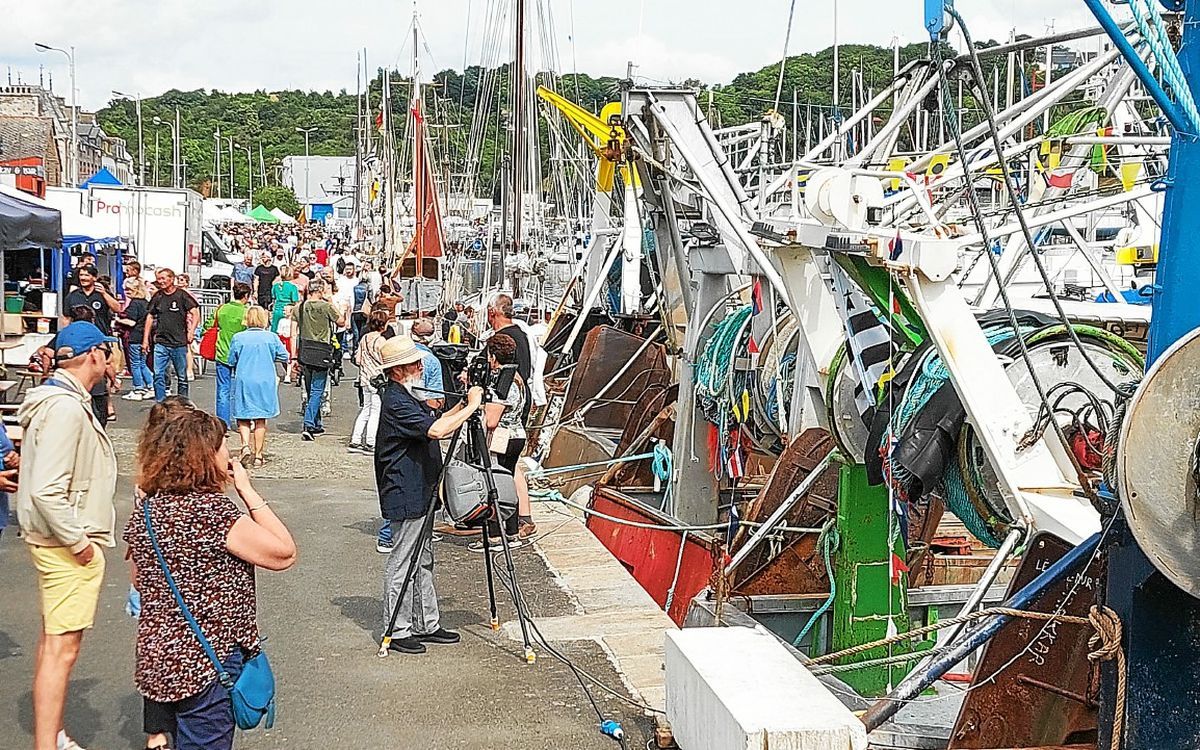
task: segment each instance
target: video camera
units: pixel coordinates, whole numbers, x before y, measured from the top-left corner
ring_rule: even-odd
[[[508,393],[517,374],[516,364],[506,365],[492,371],[487,353],[484,349],[471,350],[468,346],[461,344],[438,344],[431,347],[434,354],[442,364],[444,386],[447,396],[447,408],[452,406],[462,397],[455,394],[458,389],[460,375],[466,373],[467,388],[480,386],[484,391],[484,402],[488,401],[492,392],[504,395]]]

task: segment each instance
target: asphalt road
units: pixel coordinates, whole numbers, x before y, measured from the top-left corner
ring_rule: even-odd
[[[330,432],[315,443],[299,442],[298,389],[283,386],[284,414],[273,424],[267,450],[272,463],[257,472],[256,482],[297,539],[301,559],[291,571],[259,574],[259,619],[278,682],[279,715],[274,730],[239,733],[238,748],[616,748],[614,742],[598,733],[596,716],[570,670],[541,649],[535,665],[526,665],[520,644],[489,628],[483,557],[467,550],[465,540],[448,538],[435,546],[437,586],[445,625],[463,632],[462,644],[431,647],[425,655],[375,657],[380,630],[383,556],[373,550],[378,508],[369,459],[344,451],[356,407],[355,391],[344,383],[334,396],[335,415],[326,424]],[[143,747],[140,698],[132,684],[134,625],[123,611],[128,582],[121,546],[108,552],[108,568],[95,629],[87,634],[71,686],[66,717],[68,732],[88,750]],[[32,718],[31,683],[39,619],[36,584],[28,555],[12,527],[0,540],[0,749],[29,748]],[[535,550],[516,551],[519,579],[534,617],[572,614],[571,598],[555,584]],[[119,420],[110,427],[119,453],[121,477],[117,500],[118,524],[122,526],[131,508],[131,447],[148,405],[119,401]],[[638,710],[596,689],[602,711],[623,723],[631,749],[645,746],[651,726]],[[558,645],[580,667],[627,695],[601,648],[589,642]],[[192,384],[192,396],[202,407],[212,409],[213,379],[209,375]],[[501,588],[500,616],[503,621],[515,615]]]

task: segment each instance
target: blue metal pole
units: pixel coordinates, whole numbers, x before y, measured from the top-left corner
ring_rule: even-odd
[[[1103,0],[1083,0],[1122,55],[1146,90],[1151,95],[1167,117],[1176,132],[1190,132],[1193,128],[1182,111],[1167,94],[1128,40],[1120,26],[1103,5]]]
[[[966,632],[960,640],[943,654],[931,660],[926,668],[907,677],[887,696],[874,703],[861,718],[868,731],[872,731],[897,713],[906,702],[915,698],[973,651],[988,641],[1014,618],[1007,615],[996,615],[981,622]],[[1099,545],[1101,534],[1096,533],[1078,545],[999,606],[1015,609],[1025,609],[1035,603],[1055,584],[1086,565]]]
[[[1200,601],[1172,584],[1150,562],[1120,518],[1113,526],[1112,543],[1107,550],[1106,604],[1122,618],[1128,677],[1122,747],[1128,750],[1139,750],[1200,747],[1200,724],[1193,720],[1200,696]],[[1177,127],[1173,135],[1167,177],[1163,180],[1164,208],[1147,362],[1148,367],[1173,343],[1200,325],[1200,294],[1196,294],[1196,283],[1200,278],[1200,255],[1196,243],[1200,233],[1200,139]],[[1195,95],[1200,67],[1200,0],[1193,0],[1186,5],[1179,59],[1185,78]],[[1108,747],[1113,730],[1112,716],[1116,702],[1115,679],[1111,670],[1104,670],[1098,747]],[[1123,449],[1152,452],[1155,447],[1135,445]]]

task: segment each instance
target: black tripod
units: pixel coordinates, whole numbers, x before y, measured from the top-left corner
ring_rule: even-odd
[[[522,633],[525,659],[530,665],[537,659],[530,640],[528,618],[518,583],[510,545],[499,503],[499,495],[491,469],[490,453],[487,448],[486,433],[478,411],[453,435],[447,455],[452,460],[465,427],[468,463],[482,467],[491,519],[499,525],[508,578],[512,582],[511,591]],[[412,583],[415,570],[426,540],[431,537],[437,503],[432,500],[423,521],[420,542],[416,545],[408,563],[406,574],[381,641],[377,655],[382,658],[388,656],[393,631],[408,588]],[[494,572],[488,530],[485,523],[482,533],[482,541],[488,592],[491,628],[496,631],[499,627],[494,581]],[[445,467],[435,486],[440,485]]]

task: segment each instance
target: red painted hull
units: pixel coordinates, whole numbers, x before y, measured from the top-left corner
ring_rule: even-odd
[[[667,613],[676,624],[682,626],[692,599],[709,584],[714,569],[711,538],[689,534],[684,542],[680,531],[649,529],[629,526],[593,515],[588,517],[587,527],[630,572],[637,581]],[[672,525],[669,519],[626,498],[601,489],[594,494],[592,506],[595,511],[628,521],[661,525]],[[666,601],[673,584],[674,592],[669,609]]]

